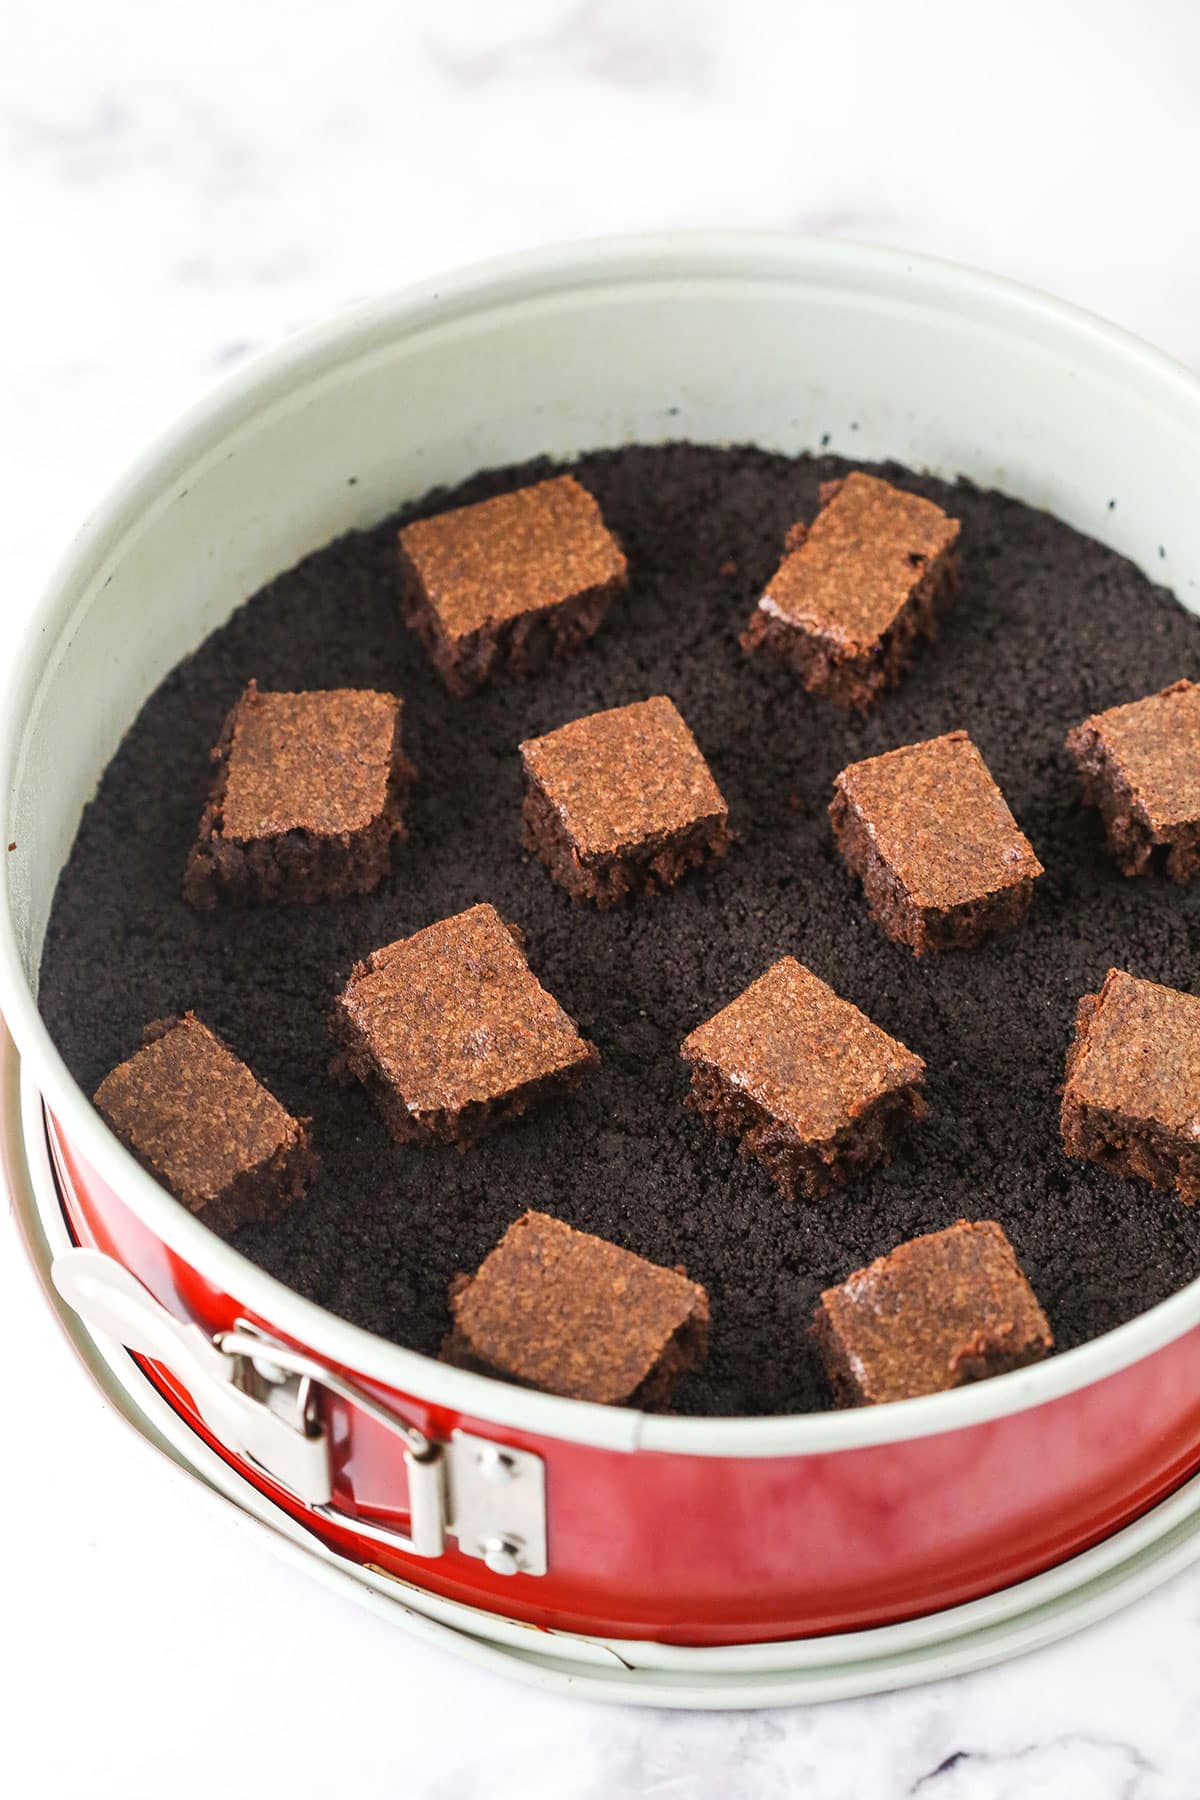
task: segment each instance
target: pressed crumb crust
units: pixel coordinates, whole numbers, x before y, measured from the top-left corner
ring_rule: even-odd
[[[454,700],[399,617],[398,517],[330,545],[269,585],[173,672],[150,698],[101,782],[57,891],[41,972],[40,1003],[53,1036],[87,1093],[139,1042],[146,1020],[196,1007],[295,1116],[310,1116],[323,1172],[282,1220],[241,1229],[237,1246],[299,1291],[368,1329],[435,1356],[451,1324],[447,1294],[456,1273],[475,1271],[514,1220],[533,1207],[671,1268],[681,1263],[710,1296],[713,1323],[707,1360],[680,1380],[671,1404],[690,1414],[784,1413],[829,1406],[829,1390],[806,1329],[821,1292],[907,1239],[969,1217],[1002,1223],[1064,1350],[1130,1318],[1191,1280],[1200,1264],[1200,1208],[1062,1153],[1059,1091],[1079,995],[1096,992],[1112,964],[1181,989],[1196,981],[1200,884],[1124,880],[1105,850],[1099,816],[1082,808],[1066,731],[1098,710],[1163,689],[1200,663],[1200,624],[1122,558],[1041,512],[969,487],[884,469],[961,520],[962,594],[902,681],[860,722],[804,694],[792,669],[741,652],[736,638],[776,568],[789,525],[816,512],[818,484],[846,472],[836,459],[793,460],[752,450],[663,446],[586,456],[578,469],[629,559],[629,584],[593,641],[532,677]],[[328,1011],[354,966],[376,948],[486,898],[526,933],[530,965],[602,1056],[576,1092],[489,1136],[469,1153],[395,1145],[366,1090],[328,1082]],[[311,907],[191,910],[179,887],[210,777],[209,751],[251,674],[265,688],[378,687],[403,697],[405,744],[422,777],[406,807],[407,845],[375,893]],[[784,954],[796,956],[926,1061],[927,1120],[907,1134],[893,1161],[799,1209],[784,1204],[768,1172],[688,1110],[680,1043],[697,1024]],[[837,852],[825,806],[845,765],[962,725],[967,728],[1047,869],[1021,927],[964,955],[916,959],[877,929]],[[517,745],[574,717],[668,693],[702,747],[738,835],[716,872],[695,871],[659,900],[606,911],[575,906],[520,844],[523,779]],[[483,475],[405,515],[482,498],[551,473],[546,464]]]

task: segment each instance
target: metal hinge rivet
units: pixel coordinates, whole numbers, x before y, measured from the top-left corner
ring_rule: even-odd
[[[478,1456],[478,1464],[482,1477],[491,1483],[498,1485],[507,1484],[513,1480],[516,1472],[513,1458],[494,1446],[481,1451]]]
[[[512,1575],[519,1571],[519,1556],[520,1546],[511,1539],[501,1536],[495,1536],[485,1540],[482,1547],[484,1563],[492,1572],[503,1575]]]

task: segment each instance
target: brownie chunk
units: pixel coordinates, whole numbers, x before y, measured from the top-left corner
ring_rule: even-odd
[[[365,1083],[376,1098],[392,1136],[400,1143],[466,1143],[578,1083],[585,1071],[599,1062],[598,1052],[531,972],[523,951],[523,935],[485,903],[377,950],[356,966],[335,1008],[331,1029],[342,1048],[333,1065],[334,1077],[352,1075]]]
[[[261,692],[253,680],[229,717],[213,757],[218,770],[185,873],[184,895],[193,906],[209,910],[222,899],[240,903],[307,903],[374,890],[389,871],[393,843],[404,836],[402,806],[416,774],[400,743],[402,702],[391,694],[347,689],[298,693]]]
[[[1080,767],[1084,803],[1099,809],[1110,849],[1124,875],[1141,875],[1157,861],[1176,882],[1189,882],[1200,870],[1200,685],[1183,679],[1156,694],[1090,717],[1070,732],[1065,745]]]
[[[673,886],[688,869],[722,859],[728,846],[727,807],[692,734],[670,699],[661,696],[581,718],[520,746],[527,785],[523,811],[523,842],[574,899],[608,909],[632,894],[656,893]]]
[[[1190,1206],[1200,1197],[1200,998],[1111,968],[1099,993],[1082,996],[1078,1006],[1074,1042],[1068,1053],[1061,1113],[1062,1137],[1066,1153],[1177,1193]]]
[[[959,564],[954,550],[960,525],[933,503],[867,474],[855,471],[842,480],[824,484],[820,491],[822,506],[810,528],[795,524],[788,536],[785,557],[760,600],[740,641],[747,652],[766,650],[799,671],[805,686],[845,708],[865,712],[911,661],[918,641],[935,637],[938,613],[959,589]]]
[[[923,1118],[927,1109],[919,1090],[925,1063],[794,959],[786,956],[684,1041],[680,1053],[693,1069],[688,1103],[720,1133],[741,1137],[743,1150],[764,1164],[786,1198],[793,1201],[801,1190],[812,1199],[889,1158],[896,1140],[911,1121]]]
[[[190,1012],[180,1019],[161,1021],[147,1028],[144,1047],[105,1077],[93,1102],[117,1135],[145,1167],[192,1212],[217,1231],[228,1232],[247,1222],[277,1218],[302,1194],[316,1175],[318,1163],[309,1141],[307,1120],[296,1120],[258,1081],[249,1068]]]
[[[889,937],[922,955],[924,951],[975,947],[986,935],[1017,924],[1027,909],[1042,866],[1014,819],[974,742],[961,730],[850,765],[837,776],[830,813],[839,848],[851,872],[860,879],[873,917]]]
[[[572,476],[563,476],[411,524],[399,532],[405,620],[418,634],[445,685],[458,696],[469,694],[503,671],[523,673],[571,652],[596,632],[615,594],[626,586],[626,560],[591,495]]]
[[[1041,1360],[1054,1346],[1050,1326],[1002,1228],[995,1221],[963,1222],[905,1243],[821,1294],[813,1329],[836,1403],[848,1407],[905,1399],[958,1387]]]
[[[703,1358],[708,1340],[709,1304],[705,1290],[679,1270],[666,1269],[598,1237],[575,1230],[545,1214],[529,1211],[514,1223],[473,1277],[460,1277],[450,1292],[454,1327],[441,1352],[444,1360],[561,1396],[615,1405],[662,1406],[680,1378]]]

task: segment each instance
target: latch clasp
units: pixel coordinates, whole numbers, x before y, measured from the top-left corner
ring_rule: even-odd
[[[55,1259],[51,1272],[59,1293],[87,1323],[168,1368],[190,1395],[204,1423],[227,1451],[250,1462],[319,1516],[377,1544],[423,1558],[442,1556],[449,1534],[463,1554],[481,1558],[494,1573],[540,1575],[547,1572],[544,1465],[538,1454],[455,1429],[446,1441],[435,1441],[351,1379],[245,1321],[213,1337],[171,1315],[127,1269],[99,1251],[75,1247]],[[331,1444],[321,1405],[324,1394],[334,1395],[404,1440],[409,1532],[349,1512],[335,1502]]]

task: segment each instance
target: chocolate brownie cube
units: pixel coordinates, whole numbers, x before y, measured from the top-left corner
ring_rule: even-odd
[[[848,709],[866,712],[885,688],[895,684],[921,640],[935,638],[939,613],[958,590],[960,575],[955,550],[960,525],[933,503],[865,473],[857,472],[821,487],[821,508],[811,526],[795,525],[787,538],[786,555],[759,601],[741,641],[746,652],[765,651],[795,667],[807,688]]]
[[[331,1027],[342,1049],[333,1064],[334,1077],[353,1076],[365,1083],[378,1103],[391,1134],[399,1143],[466,1143],[575,1085],[599,1060],[597,1051],[532,973],[524,955],[522,933],[484,903],[377,950],[356,966],[335,1008]]]
[[[253,680],[229,716],[214,755],[217,772],[185,873],[184,896],[195,908],[210,909],[222,900],[238,903],[309,903],[373,890],[389,871],[393,844],[404,836],[403,804],[416,775],[401,742],[402,702],[392,694],[348,689],[297,693],[260,691]]]
[[[661,1267],[603,1239],[573,1229],[555,1218],[531,1210],[518,1219],[472,1277],[458,1279],[450,1294],[454,1328],[442,1349],[443,1360],[550,1393],[609,1405],[660,1406],[666,1403],[680,1378],[703,1358],[707,1344],[710,1310],[705,1290],[680,1271]]]
[[[894,1401],[945,1391],[1040,1361],[1053,1348],[1052,1330],[1002,1228],[995,1221],[961,1222],[904,1243],[823,1293],[814,1319],[814,1334],[837,1405],[850,1407]]]
[[[927,1108],[920,1092],[925,1063],[792,957],[784,957],[684,1041],[680,1052],[692,1069],[689,1103],[717,1131],[741,1138],[743,1150],[764,1164],[787,1199],[795,1200],[801,1190],[812,1199],[886,1160],[907,1124],[924,1117]]]
[[[140,1162],[192,1212],[217,1231],[228,1233],[244,1223],[279,1217],[305,1190],[317,1173],[318,1162],[309,1140],[308,1121],[292,1117],[243,1063],[191,1011],[179,1019],[160,1021],[147,1028],[143,1048],[108,1074],[95,1092],[94,1103],[115,1133]]]
[[[693,736],[670,699],[662,696],[590,715],[520,745],[527,788],[523,811],[523,842],[575,900],[606,908],[621,904],[629,895],[657,893],[674,885],[687,870],[722,859],[728,846],[727,807]]]
[[[987,935],[1013,926],[1024,916],[1042,866],[1011,813],[975,744],[960,730],[847,766],[837,777],[830,813],[839,849],[851,872],[860,879],[872,916],[889,937],[920,955],[927,951],[975,947]]]
[[[595,499],[572,476],[563,476],[405,526],[399,533],[404,612],[450,692],[464,697],[502,672],[524,673],[573,651],[596,632],[614,596],[626,586],[626,558],[606,527]]]
[[[1096,1163],[1126,1177],[1138,1177],[1163,1190],[1174,1189],[1189,1206],[1200,1197],[1200,998],[1111,968],[1099,993],[1082,996],[1078,1006],[1074,1044],[1069,1049],[1061,1112],[1062,1138],[1067,1154]]]
[[[1065,745],[1080,769],[1084,803],[1099,810],[1110,849],[1124,875],[1136,876],[1159,864],[1176,882],[1189,882],[1200,870],[1200,684],[1182,679],[1160,692],[1089,717],[1069,733]]]

